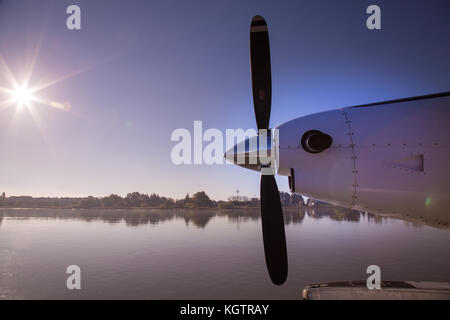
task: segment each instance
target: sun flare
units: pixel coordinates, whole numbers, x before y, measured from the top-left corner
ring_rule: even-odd
[[[10,106],[15,106],[18,111],[22,110],[25,106],[33,115],[36,111],[34,107],[36,105],[42,105],[51,107],[68,112],[71,108],[71,104],[68,102],[60,102],[47,99],[41,96],[40,92],[45,89],[53,85],[84,71],[85,70],[78,71],[45,83],[37,84],[30,86],[31,78],[35,61],[27,69],[26,75],[21,83],[10,70],[4,58],[0,54],[0,81],[2,77],[9,85],[5,87],[0,85],[0,112]],[[3,96],[7,99],[1,99]],[[37,58],[37,53],[35,55]]]
[[[19,108],[23,107],[24,106],[30,107],[33,100],[34,99],[32,90],[26,86],[18,86],[16,89],[11,92],[11,96],[12,102],[15,102]]]

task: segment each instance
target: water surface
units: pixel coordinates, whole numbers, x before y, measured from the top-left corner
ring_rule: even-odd
[[[376,264],[380,266],[383,280],[409,280],[450,281],[450,232],[388,218],[381,218],[353,211],[330,208],[285,211],[285,216],[289,263],[289,278],[285,285],[278,287],[272,285],[266,272],[258,210],[110,210],[54,210],[32,209],[24,210],[0,209],[0,298],[5,299],[213,299],[298,299],[305,284],[320,282],[365,279],[367,265]],[[82,289],[70,291],[66,288],[66,268],[70,265],[79,265],[82,273]]]

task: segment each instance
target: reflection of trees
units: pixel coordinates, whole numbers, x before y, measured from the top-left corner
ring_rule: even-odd
[[[172,210],[132,210],[128,211],[124,210],[124,212],[118,222],[123,219],[128,226],[132,226],[147,225],[147,224],[154,225],[158,224],[161,222],[173,220],[174,214]],[[116,219],[120,217],[116,217]]]
[[[217,210],[219,209],[145,209],[140,209],[0,209],[0,226],[4,216],[13,217],[18,217],[22,219],[37,218],[42,219],[71,220],[80,220],[88,222],[95,221],[101,221],[114,224],[115,223],[125,222],[126,226],[154,225],[175,219],[183,219],[189,227],[190,223],[197,228],[205,228],[211,219],[215,217],[226,217],[230,223],[238,224],[253,221],[259,221],[260,217],[260,210],[257,208],[235,209]],[[353,210],[330,206],[327,207],[309,208],[285,208],[283,212],[286,225],[302,223],[306,214],[309,218],[318,219],[330,219],[336,221],[341,221],[360,222],[367,214],[367,221],[379,224],[385,222],[388,218]],[[408,225],[414,225],[412,222]]]
[[[171,220],[174,218],[173,210],[147,209],[130,210],[122,209],[85,209],[87,210],[81,209],[1,209],[0,217],[6,216],[11,217],[15,217],[23,219],[38,218],[42,219],[69,220],[80,220],[88,222],[99,221],[110,223],[117,223],[123,221],[130,226],[137,226],[147,224],[157,224],[164,221]]]
[[[212,217],[216,216],[216,212],[211,210],[179,210],[176,214],[178,218],[179,217],[183,218],[187,226],[191,222],[196,226],[200,228],[205,228],[205,227]]]
[[[305,209],[290,209],[286,210],[286,208],[283,212],[284,216],[284,221],[286,225],[293,224],[301,224],[305,216]]]
[[[218,215],[221,216],[225,216],[227,217],[229,222],[237,224],[239,223],[251,221],[256,221],[260,219],[260,211],[259,209],[255,209],[251,208],[253,209],[242,209],[222,210],[218,211]]]
[[[224,210],[217,213],[220,215],[227,216],[229,221],[233,223],[238,223],[252,221],[258,221],[260,218],[260,209],[240,209],[235,210]],[[292,224],[300,224],[303,220],[305,216],[305,208],[285,208],[283,211],[285,225]]]
[[[332,206],[334,207],[328,207],[309,209],[306,210],[308,216],[313,218],[318,219],[328,218],[335,221],[348,221],[359,222],[361,217],[361,213],[359,211],[342,208]]]
[[[365,212],[361,212],[362,217],[363,216],[367,215],[367,221],[372,223],[379,224],[388,223],[389,219],[395,219],[395,217],[377,215],[375,214]],[[418,229],[424,226],[420,224],[413,221],[404,220],[400,218],[397,220],[401,220],[406,227]]]
[[[367,213],[367,218],[369,222],[374,222],[376,224],[381,224],[389,218],[369,213]]]

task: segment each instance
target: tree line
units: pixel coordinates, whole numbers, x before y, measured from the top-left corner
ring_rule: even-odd
[[[203,190],[190,196],[188,193],[183,199],[175,199],[158,195],[154,193],[149,195],[136,192],[129,193],[124,197],[114,194],[104,197],[93,197],[93,196],[73,198],[65,197],[44,197],[16,196],[6,197],[5,193],[0,194],[0,207],[13,208],[80,208],[84,209],[99,208],[215,208],[228,209],[248,207],[259,207],[260,203],[258,197],[230,196],[227,201],[216,201],[211,199]],[[285,192],[280,192],[281,201],[283,206],[296,207],[300,207],[305,205],[304,201],[302,196]]]

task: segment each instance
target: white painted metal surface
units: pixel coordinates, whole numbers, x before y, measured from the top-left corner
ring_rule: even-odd
[[[390,215],[441,228],[450,228],[450,95],[432,98],[390,103],[371,106],[352,107],[315,114],[295,119],[278,126],[279,132],[279,160],[277,164],[278,174],[288,176],[293,168],[295,192],[310,197],[345,207],[385,215]],[[331,136],[333,140],[332,146],[319,154],[309,153],[303,149],[300,142],[303,134],[309,130],[318,130]]]
[[[369,290],[366,285],[365,281],[344,281],[342,282],[336,282],[316,284],[310,285],[304,288],[302,292],[302,298],[306,300],[450,300],[450,283],[446,282],[428,282],[406,281],[383,281],[380,290]]]

